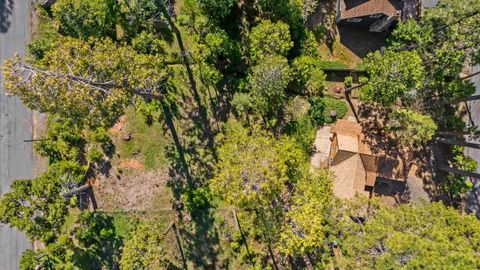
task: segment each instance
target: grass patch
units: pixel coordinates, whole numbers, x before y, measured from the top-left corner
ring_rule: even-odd
[[[163,134],[162,127],[159,123],[155,122],[150,125],[147,124],[143,116],[131,109],[127,111],[125,118],[125,124],[121,133],[116,141],[117,152],[120,156],[121,159],[139,159],[144,165],[146,170],[153,170],[167,164],[167,161],[165,155],[165,149],[167,144],[167,140]],[[122,134],[127,132],[131,133],[131,139],[127,141],[122,140]]]
[[[348,65],[340,61],[336,60],[332,60],[328,61],[320,61],[320,68],[325,69],[348,69]]]
[[[117,235],[122,238],[125,238],[129,232],[130,231],[135,228],[136,225],[138,221],[137,217],[131,214],[123,212],[124,211],[120,211],[116,212],[110,214],[113,218],[113,222],[116,230]]]
[[[337,39],[333,43],[331,47],[327,46],[325,43],[321,44],[319,50],[321,58],[328,61],[332,60],[340,62],[345,64],[349,68],[355,68],[356,66],[361,60],[358,56],[346,47]]]

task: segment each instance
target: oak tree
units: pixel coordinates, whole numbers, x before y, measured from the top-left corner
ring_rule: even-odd
[[[162,98],[160,93],[167,76],[167,71],[162,60],[159,56],[140,54],[128,46],[117,45],[109,39],[83,41],[74,38],[64,37],[57,42],[54,50],[49,51],[42,59],[34,63],[21,59],[17,56],[7,61],[4,66],[5,86],[9,94],[18,96],[27,107],[46,113],[54,113],[62,117],[78,119],[84,119],[89,126],[111,126],[122,113],[133,95],[157,99]]]

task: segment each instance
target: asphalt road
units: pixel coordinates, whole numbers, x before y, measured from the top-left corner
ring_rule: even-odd
[[[23,178],[31,178],[33,175],[33,156],[31,144],[22,142],[23,140],[32,138],[32,116],[30,111],[26,109],[16,97],[6,97],[1,72],[0,74],[0,118],[0,196],[9,190],[10,185],[14,179]],[[29,11],[30,1],[26,0],[0,0],[0,61],[3,62],[7,58],[12,57],[16,51],[21,55],[25,53],[25,44],[29,38]],[[0,270],[15,270],[19,269],[19,261],[24,250],[31,247],[31,245],[24,234],[6,225],[0,225]]]

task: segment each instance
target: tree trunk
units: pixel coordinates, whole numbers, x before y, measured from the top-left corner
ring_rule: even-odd
[[[183,168],[187,181],[188,184],[192,184],[193,181],[189,172],[189,167],[184,154],[183,146],[182,146],[180,141],[173,121],[173,117],[170,110],[169,106],[164,102],[166,101],[161,100],[161,105],[164,112],[166,125],[170,131],[177,151],[179,155],[180,162]]]
[[[245,245],[248,258],[250,263],[251,263],[252,267],[254,267],[254,263],[252,259],[252,258],[248,244],[247,239],[243,231],[239,221],[238,216],[235,209],[232,210],[235,223],[237,229],[240,233],[243,241]]]
[[[455,174],[463,176],[468,177],[479,179],[480,179],[480,174],[455,168],[443,165],[439,165],[438,168],[439,170]]]
[[[193,70],[191,68],[190,63],[187,56],[187,52],[184,45],[180,30],[177,27],[165,6],[162,6],[162,13],[166,18],[176,37],[179,45],[180,51],[184,64],[186,68],[188,77],[193,95],[199,109],[199,113],[205,129],[203,130],[208,134],[207,138],[208,138],[207,144],[209,148],[210,148],[215,159],[217,158],[214,150],[214,146],[213,135],[210,125],[206,108],[203,105],[198,91],[196,82],[194,78]]]
[[[480,149],[480,144],[475,143],[471,143],[461,140],[455,139],[443,138],[437,137],[436,140],[438,142],[446,144],[455,145],[471,148],[478,149]]]
[[[277,263],[276,263],[274,255],[271,247],[270,244],[267,244],[267,248],[270,256],[272,260],[272,264],[273,264],[275,270],[279,270]]]
[[[63,194],[64,197],[70,197],[77,194],[85,191],[91,187],[91,186],[90,182],[86,181],[88,182],[83,185],[78,187],[77,187]]]
[[[452,104],[456,104],[462,102],[477,100],[479,100],[480,99],[480,95],[472,95],[470,96],[464,97],[456,99],[452,101]]]
[[[350,87],[345,89],[344,91],[345,95],[346,93],[350,93],[351,91],[361,87],[367,84],[368,83],[363,83],[361,84],[360,84],[353,86]]]
[[[461,137],[469,135],[474,135],[472,136],[480,135],[480,131],[471,132],[467,131],[442,131],[437,133],[437,135],[441,136],[456,137]]]
[[[177,227],[175,223],[173,223],[172,229],[175,235],[176,240],[179,250],[181,254],[182,261],[184,269],[186,270],[188,269],[186,259],[184,254],[183,247],[181,242],[181,238],[178,231]]]
[[[460,78],[462,80],[464,80],[470,78],[479,74],[480,74],[480,71],[478,71],[473,73],[472,73]]]
[[[311,261],[308,255],[309,254],[304,254],[303,257],[303,259],[307,267],[307,269],[312,270],[313,270],[313,266]]]

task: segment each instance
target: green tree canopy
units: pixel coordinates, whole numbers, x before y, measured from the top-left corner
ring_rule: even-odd
[[[408,109],[400,109],[389,114],[389,119],[386,129],[393,132],[402,145],[409,147],[418,147],[431,140],[437,130],[437,126],[431,117]]]
[[[270,56],[265,58],[257,65],[252,67],[251,71],[248,77],[248,81],[254,109],[262,116],[269,116],[276,115],[284,102],[285,94],[285,90],[291,79],[291,72],[286,58],[279,56]]]
[[[58,20],[60,25],[60,31],[70,36],[85,39],[92,36],[95,37],[107,37],[116,38],[116,24],[118,19],[120,7],[117,0],[57,0],[52,9],[54,18]]]
[[[425,74],[422,60],[416,51],[403,51],[397,52],[390,50],[386,50],[385,54],[381,55],[378,51],[367,56],[363,62],[369,78],[368,83],[360,88],[360,96],[363,101],[368,102],[378,103],[384,106],[389,106],[393,104],[398,100],[404,100],[410,98],[414,98],[416,92],[420,90],[423,84]]]
[[[80,213],[70,215],[67,222],[63,226],[56,242],[48,244],[45,249],[40,249],[36,251],[28,251],[23,254],[21,268],[23,270],[33,270],[43,266],[46,269],[113,269],[119,252],[119,239],[116,233],[112,217],[102,213],[85,211]]]
[[[456,199],[463,195],[472,189],[474,185],[471,179],[464,176],[451,173],[448,173],[442,183],[440,183],[440,187],[446,192],[454,199]],[[464,147],[455,145],[451,147],[451,156],[448,162],[450,166],[461,170],[473,172],[478,168],[478,164],[475,160],[468,156],[464,155]]]
[[[339,223],[340,240],[339,244],[343,254],[342,264],[345,269],[439,269],[443,268],[460,269],[477,269],[480,265],[480,259],[478,255],[480,247],[480,221],[472,215],[461,214],[456,210],[445,206],[441,203],[432,203],[424,205],[402,205],[394,207],[382,207],[370,216],[363,222],[355,223],[346,211],[344,223]]]
[[[290,207],[286,215],[286,221],[283,226],[280,238],[279,250],[288,255],[298,256],[302,256],[308,253],[315,253],[322,248],[325,253],[327,246],[326,238],[331,226],[329,218],[332,209],[333,199],[332,187],[333,177],[327,170],[317,170],[313,172],[305,172],[303,177],[299,178],[290,201]]]
[[[167,19],[165,16],[167,10],[166,6],[167,2],[162,0],[126,0],[120,1],[123,13],[121,15],[121,21],[125,34],[127,40],[130,40],[140,33],[145,32],[155,34],[159,39],[160,37],[171,42],[173,37],[171,29],[169,29]]]
[[[235,0],[198,0],[202,8],[210,18],[218,22],[229,14],[232,7],[237,1]]]
[[[39,177],[31,180],[17,180],[12,183],[10,191],[6,193],[0,201],[0,219],[2,223],[7,223],[25,232],[30,239],[34,240],[41,240],[45,243],[49,243],[55,240],[56,236],[68,215],[69,201],[62,195],[82,181],[85,173],[85,168],[76,164],[75,162],[63,161],[50,165],[48,171]]]
[[[237,122],[230,125],[224,144],[218,149],[219,160],[217,172],[215,177],[212,182],[212,190],[223,198],[227,202],[235,205],[240,208],[256,208],[260,205],[269,205],[272,200],[276,199],[281,192],[285,187],[285,183],[288,179],[286,173],[288,168],[284,161],[280,157],[276,148],[276,140],[262,131],[258,129],[253,130],[251,134]]]
[[[10,94],[19,96],[25,105],[30,108],[41,112],[54,113],[62,117],[77,119],[84,119],[91,126],[110,126],[122,114],[132,95],[138,95],[145,97],[159,98],[159,92],[167,75],[162,59],[157,56],[136,53],[131,47],[115,45],[110,39],[83,41],[67,37],[59,40],[56,45],[54,50],[49,51],[42,59],[34,64],[16,57],[7,61],[4,67],[5,86]]]
[[[462,1],[458,0],[447,0],[440,3],[435,7],[426,9],[420,22],[411,19],[399,24],[389,39],[390,47],[387,49],[399,52],[406,50],[417,53],[421,59],[425,77],[421,87],[412,92],[416,98],[416,104],[411,108],[431,114],[436,121],[443,121],[446,114],[444,105],[452,100],[474,94],[474,88],[466,81],[461,80],[459,74],[464,71],[464,67],[468,65],[474,65],[479,62],[480,48],[480,31],[477,26],[480,22],[480,2],[473,0]],[[390,67],[386,66],[390,73],[400,70],[395,64]],[[372,77],[376,78],[381,75],[372,72]],[[379,96],[389,96],[381,92]]]
[[[175,263],[168,259],[168,253],[178,254],[178,250],[172,251],[164,248],[166,239],[162,233],[165,228],[161,227],[157,222],[141,222],[133,231],[128,234],[123,250],[122,257],[119,263],[120,269],[168,269]],[[175,244],[170,242],[168,245],[174,248]],[[171,269],[178,269],[174,267]],[[178,258],[176,258],[178,264]]]
[[[254,62],[263,62],[263,58],[269,55],[279,55],[285,57],[293,45],[290,34],[288,25],[281,21],[278,21],[274,23],[269,20],[262,20],[257,26],[253,27],[249,36],[251,57]]]
[[[298,87],[300,87],[300,91],[308,95],[308,96],[321,95],[323,91],[326,78],[325,74],[321,68],[321,62],[318,60],[310,56],[301,56],[293,60],[292,67],[294,76]]]

